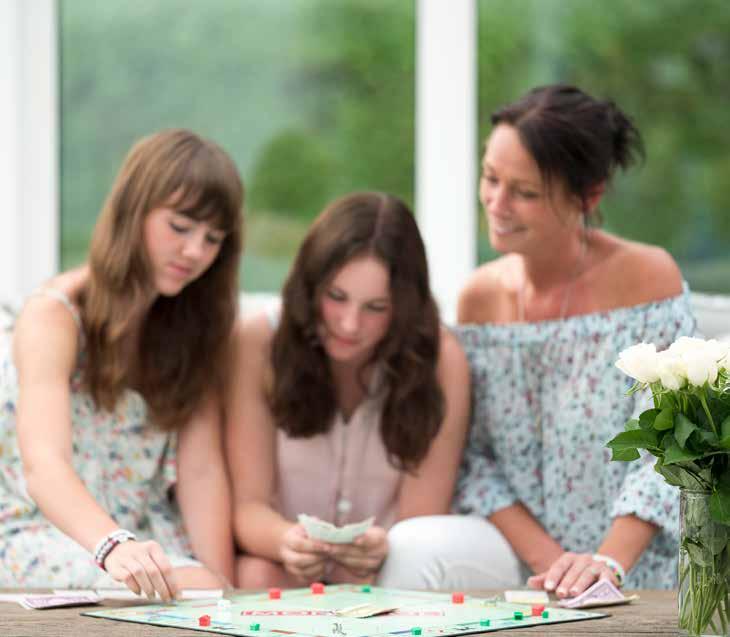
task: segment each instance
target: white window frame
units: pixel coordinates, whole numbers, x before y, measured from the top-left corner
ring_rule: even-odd
[[[59,232],[58,141],[59,137],[58,98],[57,9],[56,0],[0,0],[0,137],[2,144],[0,155],[0,191],[3,195],[3,212],[0,218],[0,301],[17,301],[57,271],[59,262]]]
[[[0,156],[0,192],[4,193],[5,210],[0,219],[0,300],[21,298],[58,271],[60,260],[59,141],[60,137],[58,0],[0,0],[0,86],[4,87],[0,107],[0,135],[4,148]],[[476,21],[475,0],[417,0],[416,145],[416,211],[429,255],[432,288],[446,320],[453,320],[456,297],[464,279],[476,264]]]

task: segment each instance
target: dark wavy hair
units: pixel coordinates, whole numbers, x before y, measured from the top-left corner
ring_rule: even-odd
[[[619,109],[612,100],[598,100],[574,86],[558,84],[534,88],[519,100],[498,109],[490,117],[493,126],[503,123],[515,127],[523,144],[537,164],[544,182],[549,186],[557,180],[563,182],[570,193],[579,198],[587,211],[587,200],[593,188],[599,184],[610,181],[617,167],[626,169],[639,157],[644,158],[644,148],[641,136],[631,119]],[[585,219],[593,225],[599,225],[602,221],[597,209],[593,215]]]
[[[95,227],[90,246],[88,283],[81,295],[81,312],[85,337],[86,363],[83,369],[83,381],[98,407],[112,410],[124,390],[132,386],[146,399],[152,422],[167,431],[183,425],[207,391],[227,379],[229,339],[237,313],[238,265],[242,249],[244,188],[232,159],[217,145],[187,130],[173,129],[157,133],[136,142],[125,159]],[[130,361],[125,345],[136,308],[142,308],[149,294],[151,267],[144,243],[144,222],[149,212],[174,200],[174,209],[196,220],[209,220],[226,233],[217,257],[204,273],[175,296],[158,296],[143,318],[138,348]]]
[[[384,264],[389,273],[393,313],[389,330],[363,368],[376,361],[382,365],[387,389],[380,426],[380,433],[391,463],[396,468],[413,472],[423,459],[440,428],[444,413],[444,398],[436,375],[440,338],[440,324],[438,310],[431,294],[425,249],[415,219],[406,204],[394,196],[374,192],[353,193],[333,202],[319,216],[304,239],[284,287],[280,323],[273,341],[271,356],[273,371],[271,406],[278,427],[292,437],[309,437],[328,431],[332,426],[336,408],[336,396],[327,356],[316,336],[320,319],[319,300],[327,284],[348,261],[361,256],[373,256]]]

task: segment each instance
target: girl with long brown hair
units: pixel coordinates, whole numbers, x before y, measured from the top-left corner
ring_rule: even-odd
[[[280,313],[249,318],[238,330],[236,372],[231,383],[227,450],[234,484],[234,528],[239,547],[245,552],[237,561],[237,584],[242,587],[287,586],[320,580],[334,583],[377,580],[386,557],[399,550],[394,534],[400,520],[449,512],[469,411],[469,380],[466,360],[455,338],[442,327],[430,292],[425,251],[414,217],[404,202],[387,194],[368,192],[348,195],[331,203],[316,221],[303,241],[286,283]],[[302,512],[339,526],[373,516],[375,524],[351,543],[333,544],[310,538],[296,518]]]
[[[0,586],[103,587],[123,583],[135,592],[170,600],[181,586],[220,586],[221,578],[233,579],[229,489],[222,456],[220,412],[223,380],[227,377],[229,342],[237,311],[237,272],[242,243],[242,184],[234,163],[219,146],[188,131],[176,129],[153,134],[134,145],[125,160],[94,229],[88,263],[53,278],[25,302],[0,361],[0,392]]]

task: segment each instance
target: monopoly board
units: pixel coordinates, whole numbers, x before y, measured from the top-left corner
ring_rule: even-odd
[[[550,607],[541,610],[528,605],[483,599],[457,594],[404,591],[365,586],[338,585],[325,587],[322,592],[315,593],[309,589],[286,589],[275,594],[265,593],[227,596],[231,603],[214,600],[188,600],[169,605],[149,605],[84,612],[87,616],[248,637],[384,637],[416,635],[444,637],[495,631],[504,629],[601,618],[606,614]],[[392,612],[366,617],[348,616],[369,609],[395,608]]]

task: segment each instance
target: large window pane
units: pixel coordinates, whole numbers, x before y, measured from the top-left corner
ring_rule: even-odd
[[[298,244],[311,220],[329,199],[355,189],[384,189],[413,202],[414,104],[414,1],[406,0],[209,0],[203,3],[174,0],[60,0],[62,129],[61,134],[62,264],[65,269],[84,260],[90,232],[105,195],[128,147],[139,137],[165,127],[186,126],[217,141],[235,157],[247,188],[247,240],[241,280],[249,290],[278,290]]]
[[[606,228],[626,237],[661,245],[674,254],[691,286],[697,290],[730,292],[730,215],[726,212],[730,199],[730,129],[727,110],[730,97],[730,4],[725,0],[666,0],[651,2],[628,0],[479,0],[479,109],[482,140],[487,133],[489,113],[498,106],[516,98],[535,85],[559,82],[575,83],[596,96],[610,96],[634,118],[645,139],[648,154],[645,164],[617,177],[615,186],[601,204]],[[478,250],[482,261],[493,256],[482,231]]]

